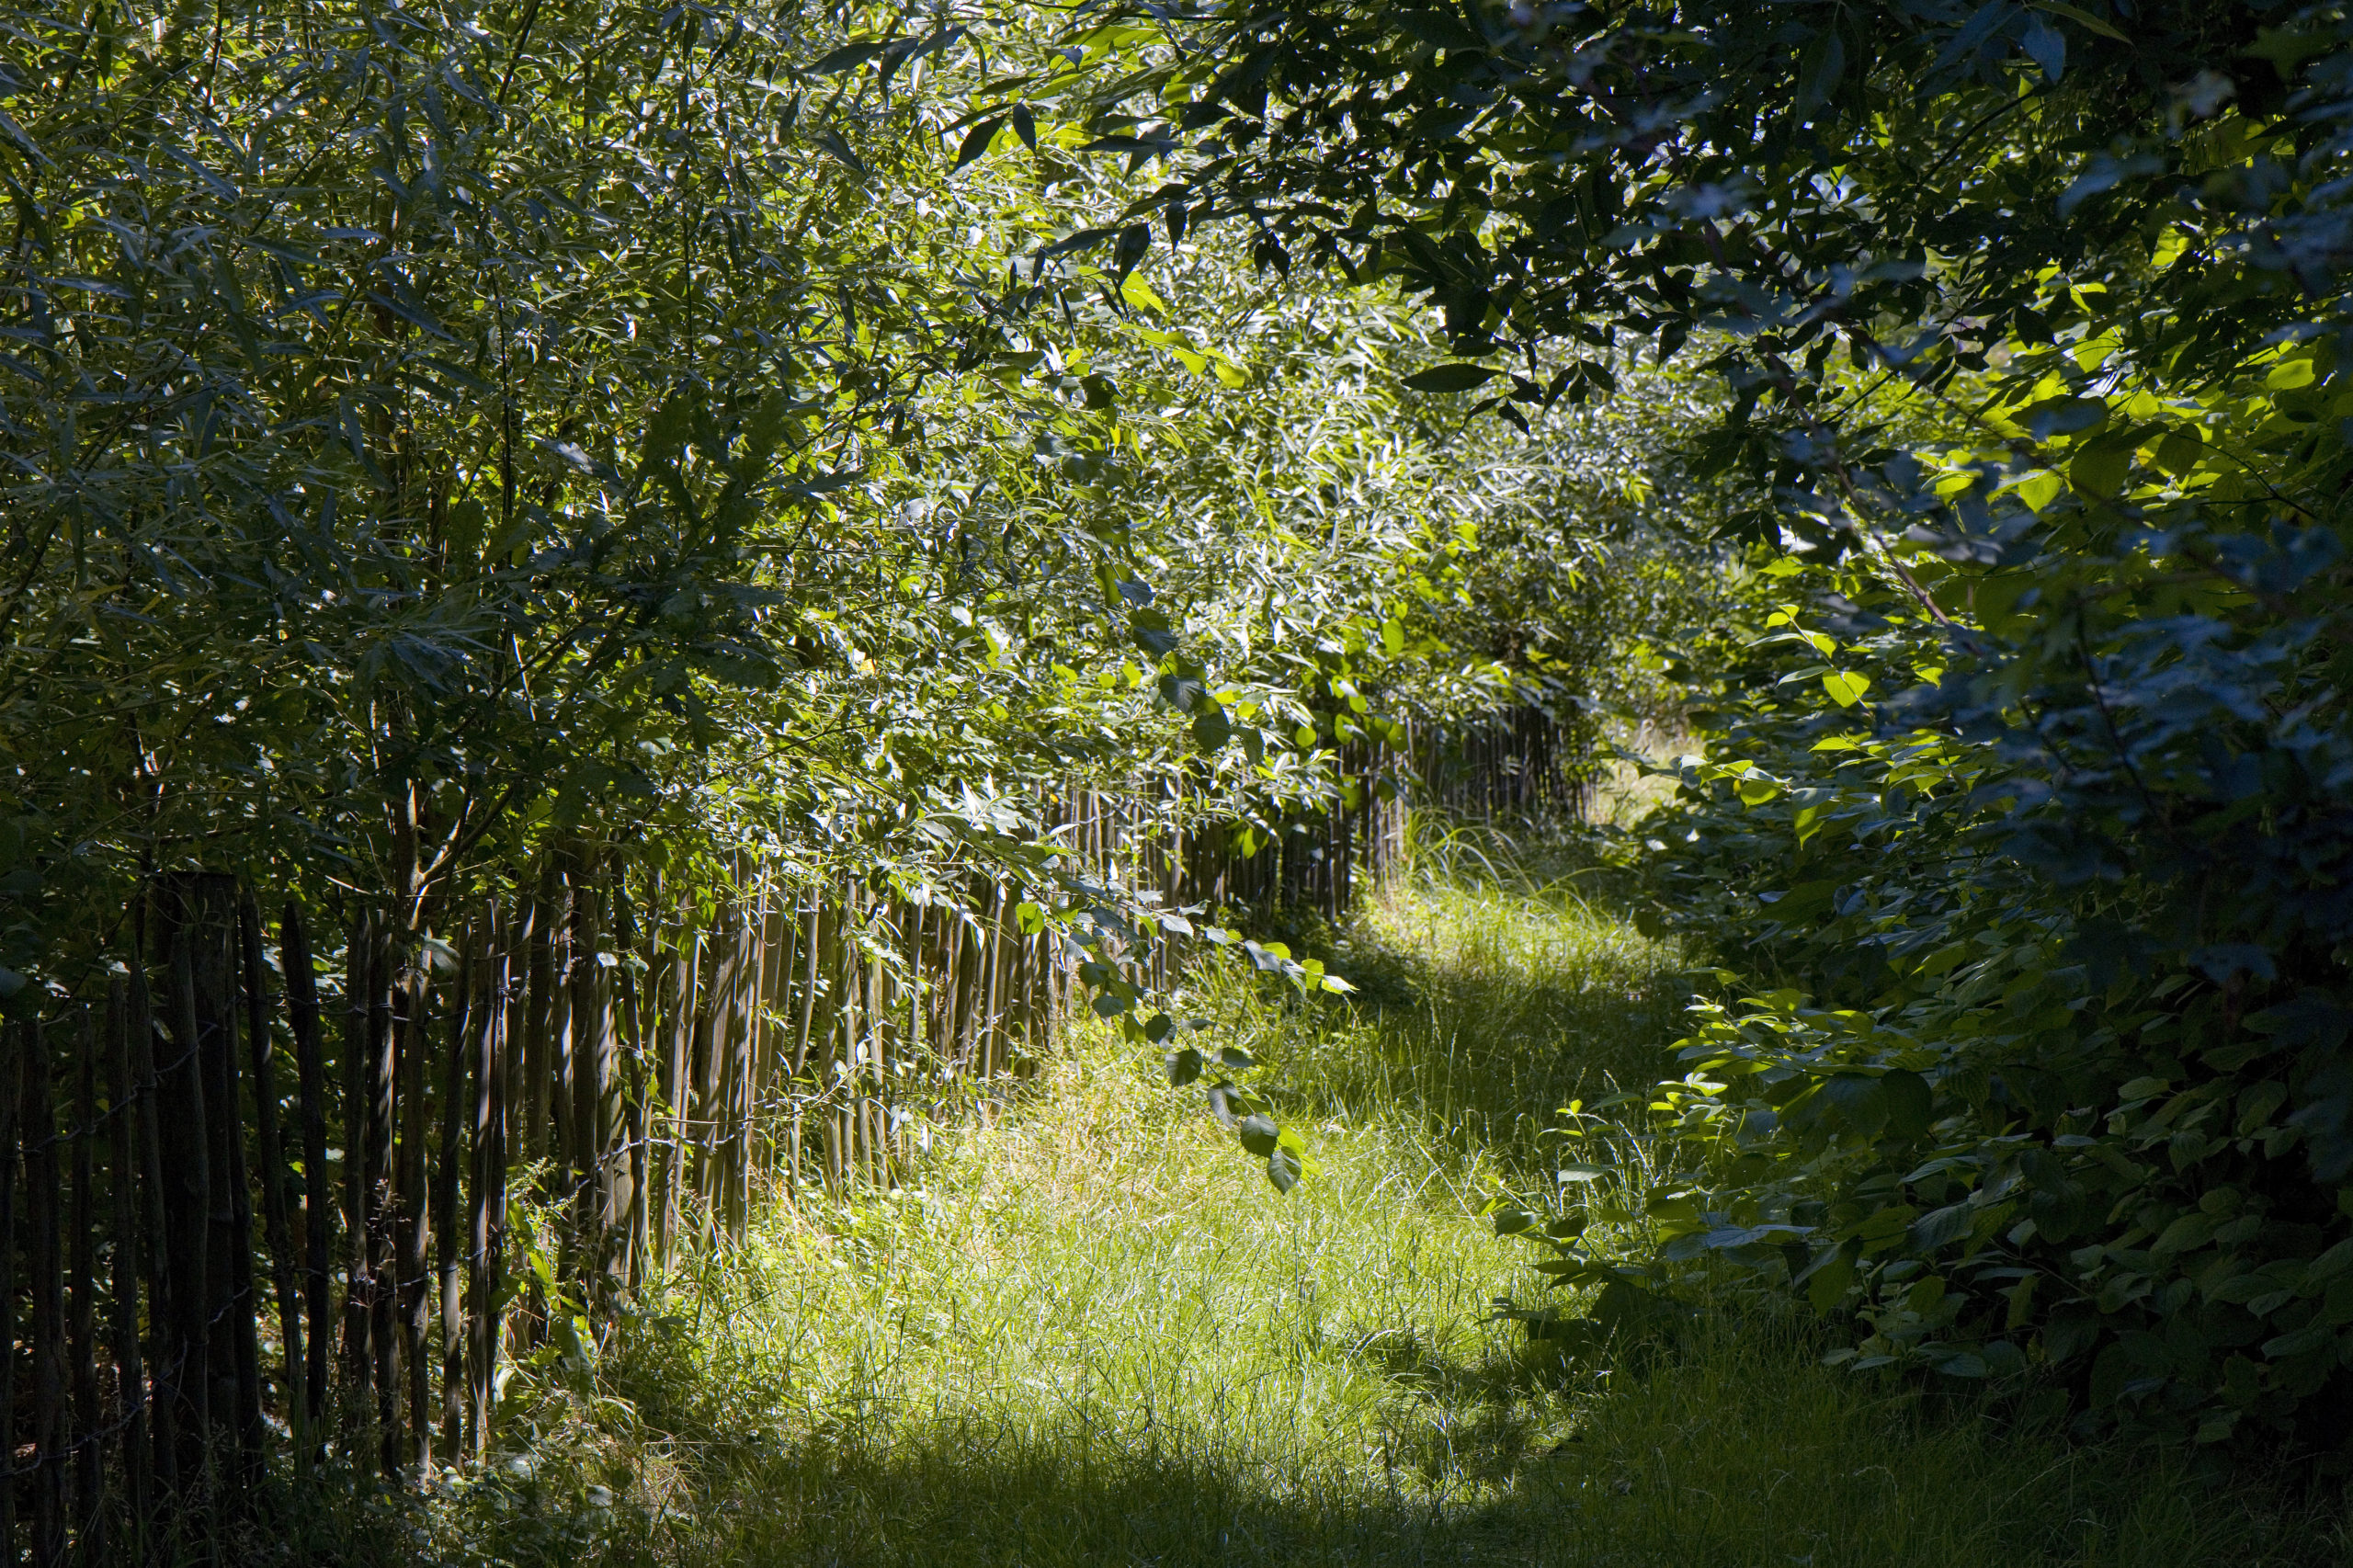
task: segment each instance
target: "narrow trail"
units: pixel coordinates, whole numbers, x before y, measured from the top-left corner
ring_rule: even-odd
[[[1047,1066],[1036,1092],[992,1126],[946,1136],[922,1186],[847,1207],[779,1215],[729,1267],[714,1268],[604,1371],[630,1417],[583,1420],[578,1462],[624,1495],[594,1555],[692,1565],[1364,1565],[1462,1563],[2020,1564],[2255,1561],[2209,1528],[2171,1476],[2127,1476],[1936,1408],[1913,1390],[1824,1370],[1793,1329],[1712,1319],[1653,1364],[1565,1369],[1531,1351],[1492,1303],[1541,1290],[1521,1245],[1496,1238],[1478,1210],[1501,1182],[1524,1191],[1546,1165],[1554,1108],[1663,1062],[1681,997],[1674,955],[1563,894],[1436,885],[1391,892],[1358,924],[1337,960],[1365,988],[1352,1005],[1303,1004],[1222,982],[1196,999],[1224,1038],[1252,1049],[1322,1169],[1282,1197],[1202,1113],[1197,1095],[1166,1089],[1131,1049],[1082,1040]]]

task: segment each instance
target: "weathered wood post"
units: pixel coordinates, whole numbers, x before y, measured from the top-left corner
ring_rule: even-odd
[[[309,1412],[305,1392],[306,1369],[295,1248],[289,1218],[285,1167],[278,1119],[278,1096],[259,911],[250,890],[241,892],[238,912],[256,1150],[263,1203],[264,1229],[270,1258],[284,1363],[285,1408],[299,1471],[307,1471]]]
[[[287,984],[297,1068],[303,1175],[304,1248],[303,1289],[308,1324],[303,1388],[309,1448],[315,1451],[327,1411],[335,1209],[327,1189],[325,1096],[320,1009],[313,956],[300,906],[290,898],[282,913],[279,931],[280,966]],[[347,1144],[344,1158],[353,1158]]]
[[[496,1366],[502,1326],[498,1306],[501,1259],[506,1243],[506,1188],[507,1154],[506,1093],[509,1027],[516,1011],[511,994],[513,974],[512,933],[494,923],[486,948],[488,965],[479,994],[483,1003],[483,1021],[475,1035],[472,1201],[469,1229],[469,1364],[471,1369],[469,1422],[476,1458],[487,1451],[492,1436]]]
[[[34,1404],[30,1556],[35,1568],[58,1568],[66,1551],[67,1371],[59,1132],[54,1117],[46,1030],[38,1020],[23,1026],[20,1060],[21,1133],[27,1188],[27,1261],[32,1299],[32,1365]]]
[[[413,1463],[420,1478],[430,1471],[433,1426],[430,1394],[431,1358],[427,1343],[431,1301],[428,1252],[431,1223],[428,1153],[431,1119],[427,1084],[433,1058],[432,993],[428,953],[418,951],[398,994],[404,1005],[397,1016],[397,1155],[394,1176],[397,1333],[405,1383],[405,1442],[400,1456],[401,1469]]]
[[[9,1456],[10,1465],[0,1475],[0,1561],[14,1568],[20,1561],[17,1546],[18,1485],[13,1461],[17,1446],[16,1377],[16,1313],[19,1149],[20,1062],[27,1052],[26,1036],[33,1025],[0,1026],[0,1451]]]
[[[69,1317],[67,1339],[73,1413],[73,1505],[69,1526],[85,1561],[103,1552],[102,1472],[106,1446],[101,1435],[106,1423],[100,1405],[95,1253],[97,1239],[96,1176],[101,1121],[98,1101],[98,1065],[102,1052],[100,1018],[92,1008],[80,1007],[74,1061],[75,1086],[67,1241]]]
[[[159,1339],[156,1372],[172,1437],[171,1475],[181,1520],[194,1522],[212,1489],[208,1476],[211,1446],[210,1281],[211,1152],[196,993],[194,939],[186,913],[175,904],[167,928],[168,963],[165,1057],[157,1066],[153,1100],[161,1153],[162,1233],[170,1283],[167,1325]]]
[[[463,1456],[466,1346],[463,1323],[460,1187],[465,1126],[473,1107],[469,1092],[477,1048],[474,1035],[486,1029],[489,1006],[482,992],[493,933],[485,917],[477,916],[464,937],[450,1011],[441,1096],[440,1135],[432,1208],[434,1227],[441,1360],[440,1428],[442,1451],[453,1461]]]
[[[342,1422],[354,1443],[369,1409],[374,1359],[372,1297],[374,1265],[371,1250],[373,1172],[370,1163],[373,1066],[371,996],[381,978],[373,915],[363,913],[349,926],[347,939],[345,1021],[343,1059],[344,1257],[347,1282],[344,1303]]]
[[[366,1342],[372,1353],[368,1377],[372,1388],[381,1469],[386,1477],[397,1477],[401,1460],[399,1352],[397,1325],[398,1230],[394,1159],[399,1035],[394,1026],[393,993],[399,983],[386,929],[371,922],[367,1023],[361,1091],[364,1120],[362,1162],[363,1204],[360,1229],[366,1254]]]
[[[147,1382],[141,1342],[142,1310],[141,1292],[148,1249],[139,1199],[148,1109],[133,1064],[132,1040],[146,1038],[149,1029],[144,978],[136,971],[109,976],[106,1036],[108,1093],[111,1108],[113,1272],[111,1303],[123,1508],[121,1543],[129,1562],[144,1562],[152,1502]]]

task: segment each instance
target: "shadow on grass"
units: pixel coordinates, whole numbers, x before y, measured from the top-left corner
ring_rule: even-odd
[[[1515,1400],[1489,1398],[1498,1369],[1424,1365],[1401,1353],[1399,1379],[1425,1382],[1428,1397],[1405,1403],[1361,1466],[1299,1462],[1212,1425],[1157,1424],[1067,1406],[1052,1419],[958,1417],[810,1438],[745,1460],[726,1493],[737,1501],[693,1518],[697,1568],[903,1568],[942,1562],[1003,1568],[1152,1564],[1159,1568],[1404,1568],[1409,1564],[1811,1568],[2180,1568],[2219,1562],[2269,1568],[2341,1560],[2342,1543],[2317,1514],[2281,1512],[2279,1500],[2159,1460],[2084,1450],[1993,1429],[1963,1409],[1890,1381],[1855,1379],[1810,1365],[1771,1336],[1745,1330],[1711,1335],[1643,1376],[1593,1382],[1573,1430],[1538,1439]]]
[[[1643,937],[1608,904],[1587,897],[1578,869],[1598,869],[1574,843],[1509,848],[1490,840],[1381,891],[1348,926],[1293,932],[1297,950],[1316,955],[1357,989],[1347,1000],[1248,1002],[1257,1053],[1279,1067],[1278,1091],[1293,1115],[1390,1122],[1459,1159],[1486,1156],[1520,1174],[1540,1174],[1560,1152],[1546,1138],[1571,1100],[1593,1101],[1677,1073],[1669,1046],[1685,1032],[1683,1011],[1691,994],[1678,950]]]

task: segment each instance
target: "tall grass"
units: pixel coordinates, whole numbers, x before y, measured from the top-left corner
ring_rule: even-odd
[[[1352,1003],[1307,1002],[1212,977],[1192,1000],[1222,1038],[1262,1055],[1264,1083],[1312,1142],[1321,1174],[1282,1197],[1154,1062],[1098,1033],[1073,1039],[1029,1098],[994,1124],[947,1136],[918,1187],[847,1202],[778,1206],[749,1244],[645,1304],[593,1366],[549,1364],[510,1386],[510,1413],[536,1439],[426,1520],[419,1548],[451,1561],[756,1565],[1352,1564],[1926,1565],[2299,1563],[2344,1558],[2324,1515],[2245,1482],[2006,1430],[1982,1408],[1906,1384],[1824,1369],[1803,1326],[1720,1316],[1651,1361],[1566,1369],[1531,1354],[1492,1303],[1538,1292],[1524,1253],[1477,1214],[1494,1188],[1542,1175],[1553,1108],[1655,1069],[1680,1002],[1677,954],[1643,940],[1590,898],[1578,867],[1455,842],[1447,872],[1391,887],[1334,946],[1366,988]]]

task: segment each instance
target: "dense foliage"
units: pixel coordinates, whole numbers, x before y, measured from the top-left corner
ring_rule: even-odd
[[[1651,829],[1663,918],[1717,949],[1728,999],[1703,1008],[1684,1082],[1651,1096],[1639,1188],[1663,1240],[1654,1280],[1717,1260],[1790,1285],[1857,1329],[1857,1362],[2037,1379],[2070,1392],[2085,1422],[2213,1440],[2261,1432],[2334,1449],[2353,1353],[2353,1234],[2339,1200],[2353,1167],[2353,1060],[2347,1056],[2348,788],[2342,497],[2353,463],[2340,381],[2353,27],[2341,7],[2201,3],[1512,6],[1293,0],[1085,34],[1122,69],[1067,74],[1108,142],[1167,163],[1148,207],[1248,223],[1262,263],[1323,260],[1354,279],[1395,278],[1440,307],[1461,362],[1415,382],[1513,420],[1611,388],[1631,362],[1697,353],[1722,381],[1728,415],[1696,439],[1701,459],[1757,498],[1722,519],[1779,574],[1779,591],[1697,678],[1708,749],[1683,768],[1683,801]],[[1555,1227],[1572,1283],[1604,1276],[1576,1258],[1574,1216]]]
[[[1397,378],[1428,358],[1414,312],[1375,301],[1336,308],[1251,279],[1213,243],[1142,271],[1022,258],[1066,216],[1127,197],[1024,115],[976,139],[955,123],[986,59],[952,27],[882,49],[821,14],[533,4],[506,6],[17,7],[0,78],[13,222],[1,278],[5,550],[6,952],[11,974],[67,984],[118,942],[130,887],[158,868],[244,869],[319,897],[380,901],[421,930],[471,887],[519,876],[548,843],[590,841],[703,881],[752,844],[811,877],[856,872],[949,895],[972,865],[1051,885],[1040,791],[1173,771],[1199,811],[1263,815],[1337,797],[1339,744],[1363,729],[1506,701],[1510,677],[1404,625],[1460,592],[1458,562],[1497,502],[1431,460],[1429,434],[1400,412]],[[1413,671],[1411,699],[1371,711],[1386,666]]]
[[[1647,839],[1658,911],[1722,964],[1680,1082],[1649,1096],[1622,1204],[1660,1235],[1652,1285],[1730,1267],[1853,1324],[1857,1362],[2040,1381],[2096,1426],[2336,1446],[2353,1358],[2353,1027],[2343,498],[2353,460],[2342,387],[2353,25],[2342,7],[2126,1],[1599,6],[1329,0],[1047,16],[611,10],[531,0],[510,6],[17,7],[0,74],[0,154],[14,220],[0,278],[5,952],[13,976],[59,983],[94,962],[147,870],[238,866],[386,902],[421,929],[444,902],[582,837],[715,877],[736,847],[945,897],[972,866],[1053,883],[1035,799],[1074,778],[1181,781],[1169,799],[1260,828],[1394,782],[1346,769],[1348,747],[1524,699],[1684,719],[1705,737]],[[1041,914],[1118,932],[1120,890],[1066,883]],[[1694,640],[1735,559],[1748,611]],[[1597,1283],[1564,1215],[1561,1278]]]

